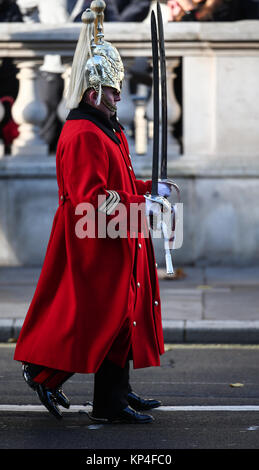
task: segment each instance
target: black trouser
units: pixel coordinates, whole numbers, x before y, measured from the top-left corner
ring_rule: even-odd
[[[129,361],[127,361],[123,369],[107,359],[105,359],[95,375],[94,382],[94,389],[93,412],[94,417],[105,418],[113,418],[123,409],[128,406],[128,394],[131,390],[129,382]]]

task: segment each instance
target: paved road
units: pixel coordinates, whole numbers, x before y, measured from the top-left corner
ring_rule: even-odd
[[[259,346],[179,345],[170,347],[162,359],[161,367],[131,371],[131,383],[136,391],[146,396],[160,397],[163,402],[163,407],[152,411],[155,422],[148,425],[111,425],[93,426],[86,413],[82,412],[85,402],[92,399],[93,376],[77,374],[68,381],[64,388],[66,392],[71,398],[72,412],[64,412],[63,420],[59,422],[40,407],[36,396],[23,381],[19,364],[12,360],[14,345],[0,344],[0,449],[66,449],[97,450],[130,449],[148,449],[156,452],[168,449],[172,451],[200,449],[258,449],[259,445]],[[29,411],[25,411],[24,405],[30,405]]]

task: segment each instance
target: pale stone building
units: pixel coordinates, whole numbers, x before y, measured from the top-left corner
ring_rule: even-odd
[[[259,253],[259,23],[255,21],[241,21],[233,23],[169,23],[165,25],[166,50],[168,78],[168,109],[169,131],[168,146],[169,176],[180,186],[184,212],[183,248],[174,251],[175,265],[219,263],[240,265],[258,263]],[[11,156],[4,155],[3,146],[0,161],[0,265],[40,265],[43,260],[58,199],[55,171],[55,155],[48,155],[46,143],[39,137],[39,128],[46,115],[45,105],[40,101],[37,85],[38,72],[47,54],[60,56],[65,71],[63,77],[66,83],[80,24],[53,25],[34,23],[29,24],[0,24],[0,57],[13,57],[18,63],[20,85],[19,94],[13,108],[13,117],[19,125],[20,135],[13,143]],[[133,163],[137,176],[148,179],[151,173],[152,127],[152,108],[145,85],[140,85],[136,96],[131,96],[126,82],[123,93],[125,100],[120,103],[119,115],[127,130],[135,121],[135,138],[129,134]],[[134,57],[151,57],[150,28],[146,22],[136,25],[129,23],[105,24],[105,37],[117,46],[128,70]],[[182,92],[180,100],[176,97],[173,86],[180,63],[182,68]],[[181,116],[182,122],[182,138],[180,143],[173,135],[172,129]],[[160,241],[154,240],[158,264],[164,264],[163,246]],[[61,119],[65,121],[66,111],[63,100],[57,110]],[[0,106],[0,120],[4,116]]]

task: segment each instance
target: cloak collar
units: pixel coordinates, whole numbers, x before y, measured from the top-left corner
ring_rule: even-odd
[[[115,134],[115,132],[120,132],[123,127],[118,121],[118,117],[114,116],[110,119],[107,118],[104,113],[97,109],[86,103],[81,102],[77,108],[71,110],[68,115],[66,119],[69,120],[79,120],[83,119],[88,120],[92,122],[98,126],[106,135],[118,145],[121,143],[119,139]]]

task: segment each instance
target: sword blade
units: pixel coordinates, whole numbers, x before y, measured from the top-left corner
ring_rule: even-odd
[[[161,140],[161,179],[167,179],[167,134],[168,130],[167,111],[167,87],[166,64],[165,50],[164,39],[164,34],[163,21],[161,9],[159,1],[157,3],[157,15],[158,23],[159,43],[160,61],[161,83],[161,121],[162,126],[161,135],[162,139]]]
[[[158,42],[157,27],[155,15],[152,9],[151,16],[151,28],[152,50],[153,72],[153,150],[152,173],[152,184],[151,195],[154,196],[158,194],[158,176],[159,154],[159,69],[158,46]]]

